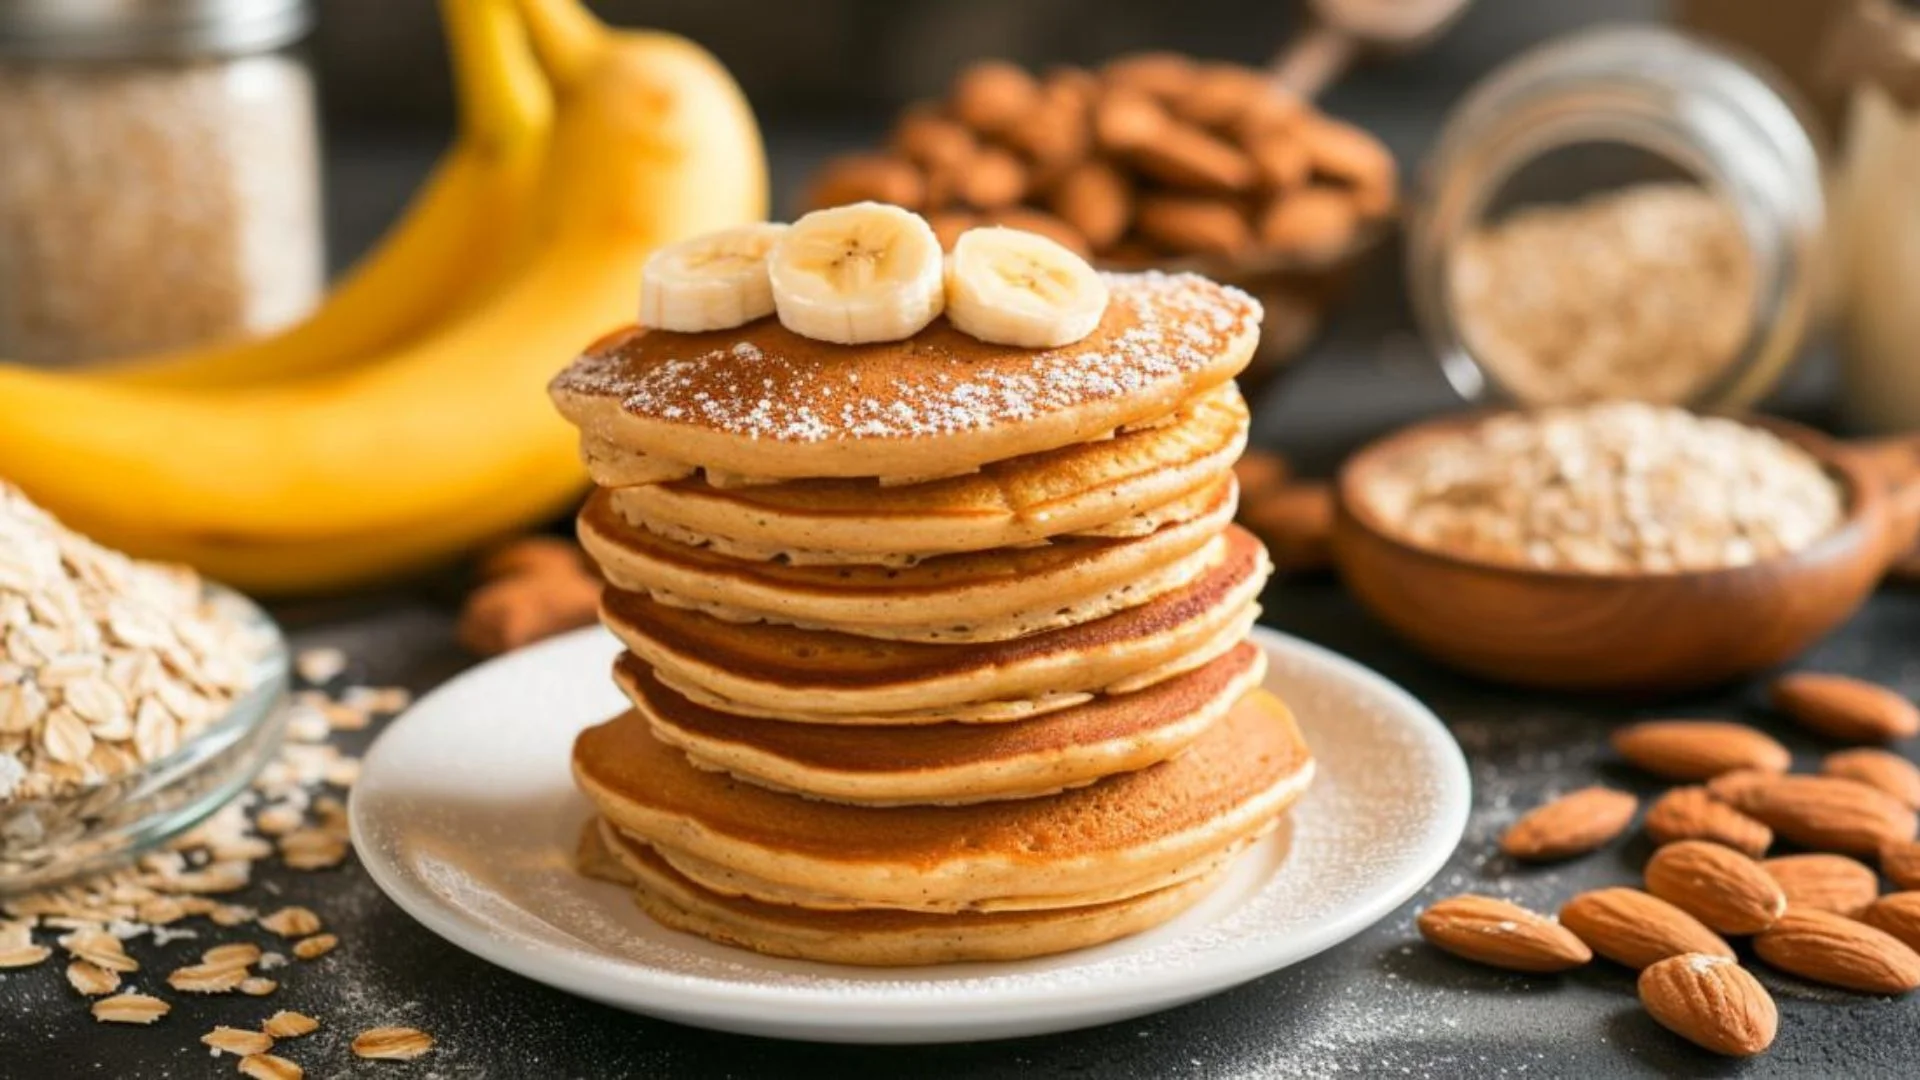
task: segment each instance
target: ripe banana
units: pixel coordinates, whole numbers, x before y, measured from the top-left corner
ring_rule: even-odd
[[[904,340],[927,326],[943,310],[942,248],[925,219],[896,206],[866,202],[808,213],[793,224],[769,253],[768,270],[779,322],[795,333],[814,339],[844,344]]]
[[[554,125],[536,202],[540,242],[521,272],[490,301],[420,339],[350,370],[290,384],[212,391],[102,385],[98,380],[0,365],[0,472],[74,526],[139,554],[179,553],[277,589],[332,587],[461,548],[509,525],[537,518],[577,494],[584,481],[572,432],[552,411],[543,389],[547,379],[593,337],[631,318],[634,278],[647,253],[660,244],[762,218],[767,200],[764,160],[753,116],[734,82],[710,55],[684,39],[658,33],[608,32],[571,0],[519,0],[535,47],[556,84]],[[330,544],[365,555],[306,577],[290,561]]]
[[[947,270],[946,314],[956,328],[980,340],[1026,348],[1045,348],[1065,345],[1086,338],[1100,323],[1108,302],[1108,289],[1099,275],[1083,258],[1057,242],[1034,233],[1002,227],[968,229],[956,242]]]
[[[442,0],[441,7],[456,83],[460,127],[454,142],[378,247],[351,270],[316,310],[293,326],[260,338],[177,351],[95,370],[100,381],[147,387],[233,387],[312,376],[361,364],[453,317],[497,287],[527,252],[531,196],[539,178],[552,111],[551,94],[530,49],[525,27],[508,0]]]
[[[789,227],[778,223],[758,223],[697,237],[661,248],[648,258],[642,270],[640,325],[669,331],[695,333],[737,327],[773,313],[774,304],[767,267],[767,253]]]

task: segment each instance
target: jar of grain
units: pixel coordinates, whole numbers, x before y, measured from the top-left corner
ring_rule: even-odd
[[[1815,305],[1825,216],[1817,143],[1789,91],[1756,68],[1682,33],[1658,27],[1612,27],[1573,35],[1524,54],[1483,80],[1453,111],[1426,163],[1409,223],[1408,268],[1415,311],[1451,383],[1464,397],[1549,405],[1623,399],[1712,409],[1749,405],[1772,386],[1802,344]]]
[[[316,127],[311,76],[302,60],[286,51],[311,22],[306,0],[8,0],[0,5],[0,358],[50,365],[74,364],[265,331],[298,317],[314,303],[324,285]]]

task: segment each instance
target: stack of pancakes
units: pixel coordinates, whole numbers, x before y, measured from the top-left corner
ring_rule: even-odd
[[[1270,566],[1260,543],[1231,523],[1237,495],[1230,467],[1245,443],[1248,413],[1232,382],[1256,344],[1260,312],[1252,298],[1194,276],[1114,275],[1100,328],[1072,346],[1035,351],[985,344],[938,320],[908,341],[842,347],[798,337],[770,318],[712,334],[625,330],[597,342],[551,385],[559,410],[578,427],[597,490],[579,517],[580,538],[608,578],[602,620],[628,646],[613,672],[632,709],[578,737],[574,775],[599,812],[581,851],[586,872],[633,884],[642,907],[664,924],[772,954],[852,963],[903,964],[1032,956],[1109,940],[1165,921],[1204,895],[1235,854],[1269,831],[1310,780],[1312,762],[1284,705],[1260,689],[1265,655],[1245,638]]]

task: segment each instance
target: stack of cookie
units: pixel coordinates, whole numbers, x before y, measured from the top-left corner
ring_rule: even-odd
[[[1034,235],[990,228],[963,237],[947,267],[927,223],[897,208],[866,204],[689,242],[648,263],[641,326],[604,337],[552,383],[556,405],[579,429],[597,490],[580,516],[580,537],[609,580],[601,617],[627,647],[613,674],[633,708],[576,740],[574,774],[597,809],[582,867],[633,885],[643,908],[667,925],[778,955],[874,965],[1026,957],[1109,940],[1163,922],[1205,894],[1236,853],[1270,830],[1310,780],[1312,762],[1284,705],[1261,689],[1264,655],[1245,640],[1269,566],[1259,542],[1231,524],[1247,409],[1231,383],[1258,338],[1259,307],[1245,295],[1192,276],[1097,275],[1070,251]]]

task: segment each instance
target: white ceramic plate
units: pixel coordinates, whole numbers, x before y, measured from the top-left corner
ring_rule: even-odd
[[[1320,766],[1316,782],[1279,832],[1246,854],[1217,891],[1176,920],[1140,935],[1081,951],[1036,960],[900,969],[869,969],[769,958],[664,929],[642,915],[623,888],[582,878],[570,870],[570,856],[589,807],[570,782],[568,752],[574,733],[615,713],[625,704],[608,677],[618,646],[609,634],[593,628],[479,666],[421,700],[385,732],[367,756],[350,805],[354,840],[372,877],[410,915],[460,947],[503,967],[564,990],[633,1011],[703,1027],[788,1038],[871,1043],[955,1041],[1035,1034],[1117,1021],[1182,1004],[1299,962],[1351,937],[1402,904],[1438,871],[1461,837],[1469,806],[1469,776],[1458,747],[1436,717],[1410,695],[1363,667],[1311,644],[1267,630],[1255,633],[1272,660],[1268,684],[1292,704]]]

